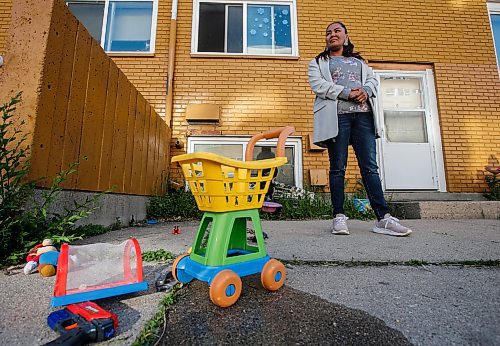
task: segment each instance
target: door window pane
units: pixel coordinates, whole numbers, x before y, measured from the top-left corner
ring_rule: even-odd
[[[107,23],[105,42],[105,51],[112,51],[146,52],[150,51],[151,29],[153,6],[153,2],[124,2],[112,1],[109,5]]]
[[[423,108],[422,91],[420,78],[400,77],[383,77],[381,80],[381,86],[383,102],[383,109],[419,109]]]
[[[105,5],[103,1],[103,3],[68,3],[68,6],[73,15],[82,23],[93,38],[100,44],[101,39],[103,18],[104,14],[104,9]]]
[[[386,131],[386,137],[388,142],[413,143],[426,143],[428,142],[425,117],[425,111],[398,111],[384,110],[384,119]]]

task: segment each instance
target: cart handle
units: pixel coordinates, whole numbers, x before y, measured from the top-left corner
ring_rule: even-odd
[[[255,135],[249,140],[246,150],[245,157],[245,161],[250,161],[253,159],[253,155],[254,147],[257,142],[262,139],[267,139],[278,138],[277,149],[276,157],[285,157],[285,144],[287,137],[295,131],[295,128],[292,126],[285,126],[285,127],[273,129],[266,132]]]

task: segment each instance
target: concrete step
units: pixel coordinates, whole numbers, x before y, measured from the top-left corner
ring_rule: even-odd
[[[423,191],[397,192],[385,191],[386,201],[394,201],[398,202],[409,201],[487,201],[487,200],[482,193],[453,193],[447,192],[427,191]]]
[[[404,219],[500,219],[500,201],[478,201],[470,200],[466,201],[462,200],[420,201],[401,201],[387,200],[392,214],[397,217]]]

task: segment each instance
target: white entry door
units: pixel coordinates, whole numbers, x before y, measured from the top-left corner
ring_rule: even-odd
[[[435,96],[432,77],[432,70],[415,72],[399,71],[378,71],[380,84],[378,102],[380,122],[383,129],[383,134],[379,148],[381,172],[381,177],[386,190],[444,190],[444,171],[442,159],[440,138],[437,117],[437,107],[435,107]]]

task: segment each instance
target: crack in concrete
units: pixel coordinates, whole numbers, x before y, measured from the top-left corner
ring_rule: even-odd
[[[453,261],[429,262],[420,260],[398,261],[354,261],[356,260],[348,261],[337,260],[329,261],[305,260],[295,260],[277,259],[286,265],[309,266],[317,267],[319,266],[332,267],[336,266],[341,267],[372,267],[395,266],[407,266],[411,267],[428,266],[439,266],[444,267],[448,266],[469,267],[496,268],[500,268],[500,260],[473,260]]]

